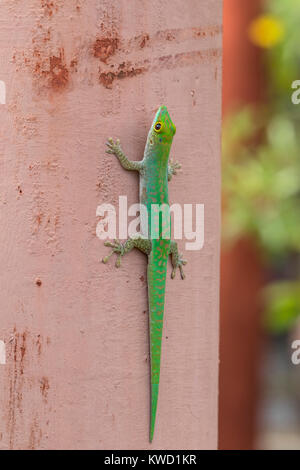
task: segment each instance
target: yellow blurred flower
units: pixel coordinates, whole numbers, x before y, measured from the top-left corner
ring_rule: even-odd
[[[283,24],[280,20],[275,17],[271,15],[261,15],[251,22],[249,29],[249,36],[251,40],[254,44],[263,48],[270,48],[280,42],[283,37],[284,33],[284,28]]]

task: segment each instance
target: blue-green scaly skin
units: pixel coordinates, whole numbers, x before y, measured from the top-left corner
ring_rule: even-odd
[[[172,142],[176,129],[165,106],[161,106],[157,112],[149,132],[145,149],[143,160],[138,162],[129,161],[122,151],[118,140],[115,144],[111,138],[108,142],[108,152],[116,155],[123,167],[129,170],[136,170],[140,172],[140,201],[147,209],[146,219],[141,214],[141,227],[142,237],[128,240],[123,245],[116,239],[114,243],[106,242],[106,246],[110,246],[114,250],[102,261],[107,262],[112,253],[117,253],[118,257],[116,265],[120,265],[121,257],[135,246],[148,255],[148,289],[149,311],[150,347],[151,367],[151,405],[150,442],[153,438],[155,425],[159,386],[162,338],[166,279],[168,257],[171,253],[173,267],[172,278],[175,277],[176,268],[180,269],[182,279],[184,279],[182,267],[186,262],[179,256],[176,242],[170,241],[170,217],[167,209],[163,218],[156,210],[163,205],[168,209],[169,205],[168,196],[168,181],[180,166],[176,163],[169,164],[169,155]]]
[[[170,239],[163,236],[164,229],[170,230],[170,220],[164,220],[167,226],[163,227],[158,215],[154,216],[154,205],[169,204],[168,197],[168,164],[171,145],[176,130],[167,111],[166,107],[161,107],[155,117],[149,133],[144,154],[144,170],[141,174],[140,185],[140,202],[147,207],[148,217],[148,232],[152,247],[148,262],[148,290],[149,312],[150,349],[151,371],[151,408],[150,441],[152,441],[154,432],[158,398],[162,340],[167,264],[170,248]],[[161,132],[155,132],[155,125],[158,122],[162,124]],[[157,232],[153,233],[153,223],[156,223]],[[156,240],[153,236],[159,236]]]

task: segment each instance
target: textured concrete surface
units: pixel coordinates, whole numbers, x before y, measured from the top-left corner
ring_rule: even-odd
[[[221,71],[221,0],[118,1],[2,0],[0,6],[0,78],[6,85],[6,104],[0,104],[0,221],[1,270],[0,275],[0,339],[6,345],[6,365],[0,365],[0,449],[128,449],[149,448],[149,376],[146,259],[138,252],[130,253],[118,272],[112,264],[104,265],[99,261],[108,250],[96,236],[96,207],[103,202],[117,203],[119,194],[128,195],[129,204],[138,201],[138,176],[124,172],[114,158],[104,153],[106,137],[120,137],[127,154],[133,159],[140,159],[156,105],[166,103],[177,129],[172,155],[183,164],[183,172],[170,183],[170,202],[205,204],[205,243],[202,251],[185,253],[188,262],[185,281],[168,279],[160,394],[156,434],[152,447],[172,449],[215,448],[217,443],[218,310],[219,262]]]

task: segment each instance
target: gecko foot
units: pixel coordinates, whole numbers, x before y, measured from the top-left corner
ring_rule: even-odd
[[[117,155],[121,153],[122,152],[120,144],[120,140],[118,139],[114,142],[112,138],[109,138],[106,144],[108,148],[106,151],[106,153],[110,154],[114,154]]]
[[[170,168],[170,172],[171,171],[173,175],[176,175],[177,174],[177,170],[181,169],[181,164],[179,162],[171,160],[169,164]]]
[[[173,269],[171,274],[171,278],[174,279],[175,277],[177,268],[179,268],[181,279],[183,280],[185,279],[185,275],[183,271],[183,266],[187,264],[187,261],[184,259],[182,259],[182,255],[180,253],[173,262]]]
[[[172,178],[172,176],[177,174],[177,170],[181,169],[181,164],[179,162],[175,161],[170,161],[168,167],[168,180],[170,181]]]
[[[113,243],[108,241],[104,243],[104,245],[109,247],[113,248],[111,252],[105,257],[102,260],[103,263],[107,263],[110,257],[115,253],[118,255],[115,265],[118,269],[121,265],[121,258],[125,253],[124,247],[118,239],[115,239]]]

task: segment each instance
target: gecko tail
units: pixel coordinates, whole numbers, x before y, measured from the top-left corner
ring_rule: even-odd
[[[151,409],[150,428],[150,437],[149,435],[150,442],[152,442],[154,433],[156,419],[156,415],[158,398],[159,384],[151,384]]]
[[[161,352],[163,325],[166,276],[169,250],[169,243],[164,244],[162,240],[152,240],[152,250],[149,258],[148,267],[148,285],[149,307],[149,321],[150,343],[151,382],[151,406],[150,433],[149,438],[152,443],[154,433],[158,400],[160,374]]]

